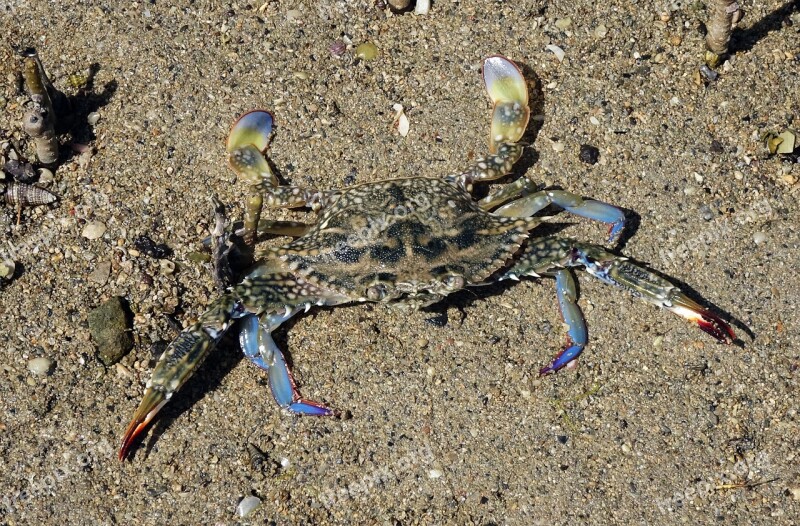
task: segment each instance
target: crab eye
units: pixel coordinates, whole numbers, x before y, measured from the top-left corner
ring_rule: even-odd
[[[443,285],[450,290],[458,290],[464,288],[465,282],[463,276],[457,275],[447,275],[442,281]]]
[[[366,292],[366,296],[368,300],[375,301],[379,301],[383,299],[386,295],[386,290],[385,286],[381,284],[377,284],[369,287]]]

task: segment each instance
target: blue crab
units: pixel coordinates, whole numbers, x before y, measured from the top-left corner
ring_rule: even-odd
[[[568,344],[539,374],[553,373],[577,358],[588,342],[586,325],[578,302],[572,268],[581,268],[605,283],[618,286],[651,303],[671,311],[697,324],[720,342],[729,343],[736,338],[727,322],[694,302],[676,286],[652,272],[597,245],[559,237],[535,237],[530,233],[546,219],[534,215],[550,205],[609,225],[609,242],[616,240],[624,226],[624,213],[614,206],[559,190],[532,191],[532,184],[524,177],[476,201],[471,194],[474,184],[496,180],[508,174],[523,152],[521,140],[529,121],[528,90],[522,74],[512,60],[495,55],[483,60],[483,79],[493,105],[488,155],[461,173],[441,177],[415,176],[362,184],[337,191],[279,185],[264,155],[272,125],[272,115],[263,111],[248,112],[233,125],[227,145],[231,167],[254,188],[245,215],[245,238],[254,239],[261,230],[294,238],[282,246],[261,251],[259,264],[218,299],[165,350],[147,383],[145,393],[123,437],[119,458],[125,459],[135,439],[212,350],[226,331],[236,324],[243,354],[266,373],[273,396],[281,408],[302,415],[329,416],[335,412],[322,403],[301,398],[286,362],[270,333],[288,319],[313,307],[365,302],[408,304],[416,308],[427,306],[463,289],[527,277],[555,277],[559,308],[568,328]],[[318,214],[316,223],[284,225],[258,219],[263,202],[270,207],[309,207]]]

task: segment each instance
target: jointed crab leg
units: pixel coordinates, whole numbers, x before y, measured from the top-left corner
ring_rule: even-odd
[[[557,370],[576,358],[588,342],[588,331],[583,314],[577,303],[577,289],[571,271],[567,269],[562,269],[555,272],[557,298],[562,316],[568,328],[568,337],[570,342],[558,356],[549,366],[553,370]]]
[[[597,200],[585,199],[576,194],[561,190],[545,190],[521,198],[502,206],[493,212],[496,215],[512,217],[525,217],[530,216],[553,204],[560,207],[573,214],[593,220],[609,223],[609,242],[615,241],[624,228],[625,220],[624,213],[617,207]]]
[[[243,115],[234,123],[228,137],[227,148],[229,155],[229,164],[240,179],[250,185],[251,193],[247,199],[244,222],[245,228],[243,237],[246,243],[252,246],[255,241],[263,203],[263,193],[265,189],[278,187],[279,182],[263,154],[268,145],[273,123],[272,115],[267,111],[258,110],[249,112]]]
[[[336,305],[346,299],[330,294],[324,294],[299,278],[281,271],[278,263],[260,266],[229,292],[216,300],[197,322],[184,331],[169,346],[159,360],[146,387],[145,394],[124,435],[119,455],[120,460],[125,458],[133,442],[168,400],[189,378],[237,318],[246,317],[246,337],[242,338],[245,354],[258,365],[268,371],[273,394],[280,405],[298,413],[324,415],[332,413],[316,403],[299,399],[283,355],[271,339],[269,332],[301,309],[310,307],[312,303],[319,305]],[[259,315],[269,330],[253,330],[251,318]],[[257,343],[250,343],[254,337]]]
[[[570,327],[569,335],[572,342],[547,366],[540,370],[540,374],[546,374],[557,370],[578,357],[586,342],[585,322],[576,301],[574,282],[566,273],[566,267],[584,267],[586,271],[606,283],[622,287],[644,300],[675,313],[695,323],[721,343],[730,344],[736,337],[730,326],[715,314],[697,304],[670,282],[622,257],[613,254],[598,246],[560,238],[541,238],[530,241],[525,251],[516,264],[499,279],[517,279],[523,276],[539,276],[543,274],[555,274],[562,315]]]
[[[331,416],[334,412],[320,403],[301,398],[282,352],[271,337],[270,331],[303,309],[301,308],[287,309],[283,312],[270,315],[264,314],[260,318],[254,315],[247,316],[243,321],[243,325],[240,335],[240,344],[244,353],[254,364],[268,373],[270,387],[274,398],[281,407],[295,413],[316,416]]]

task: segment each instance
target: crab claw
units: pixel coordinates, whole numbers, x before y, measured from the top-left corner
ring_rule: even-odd
[[[664,306],[669,310],[678,315],[683,317],[692,322],[696,323],[700,329],[714,337],[719,343],[730,344],[736,340],[736,336],[730,325],[723,320],[717,315],[701,306],[680,292],[671,299],[672,306]]]
[[[498,144],[518,142],[524,134],[530,115],[530,110],[528,104],[528,91],[524,77],[518,67],[511,60],[499,55],[494,55],[485,59],[483,63],[483,76],[487,91],[494,106],[491,123],[490,140],[490,152],[495,153]]]
[[[118,454],[119,460],[125,460],[135,439],[140,435],[154,417],[166,403],[169,400],[163,391],[156,390],[149,388],[146,392],[124,434],[121,447]]]
[[[229,133],[226,148],[229,154],[229,162],[231,167],[243,181],[252,185],[258,185],[265,182],[272,187],[276,187],[279,183],[263,154],[268,145],[273,125],[273,118],[269,112],[262,110],[254,110],[243,115],[234,123]]]

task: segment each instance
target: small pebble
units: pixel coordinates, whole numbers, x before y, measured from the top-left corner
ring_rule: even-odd
[[[360,59],[365,61],[369,61],[377,57],[378,53],[378,47],[373,43],[369,42],[365,42],[356,47],[355,52],[356,59]]]
[[[116,363],[133,348],[133,339],[131,333],[131,322],[123,298],[119,297],[113,297],[96,308],[90,311],[87,319],[91,337],[98,349],[98,355],[101,361],[108,367]]]
[[[559,141],[553,141],[552,146],[552,147],[555,152],[559,152],[559,153],[564,151],[566,147],[564,143]]]
[[[710,147],[710,152],[713,153],[720,154],[724,152],[724,148],[722,144],[718,141],[716,140],[712,140]]]
[[[253,496],[247,496],[238,503],[237,510],[237,514],[242,518],[246,517],[250,514],[261,505],[261,499],[257,497]]]
[[[99,122],[100,118],[100,114],[97,112],[92,112],[88,114],[87,119],[88,124],[92,126],[96,125]]]
[[[766,234],[762,232],[756,232],[753,236],[753,240],[756,245],[760,245],[766,241]]]
[[[607,34],[608,31],[606,26],[602,25],[599,25],[595,28],[594,33],[595,37],[600,38],[604,38]]]
[[[54,181],[54,175],[52,171],[46,168],[41,168],[38,170],[39,174],[39,178],[38,183],[41,185],[46,185]]]
[[[556,20],[554,24],[558,29],[562,30],[562,31],[566,29],[570,26],[572,22],[571,18],[566,17],[568,18],[561,18]]]
[[[706,205],[702,205],[700,208],[701,215],[704,220],[706,221],[710,221],[714,218],[714,214],[710,207]]]
[[[174,273],[175,269],[175,263],[169,260],[165,259],[159,261],[160,269],[160,273],[163,275],[170,275]]]
[[[103,236],[107,229],[106,225],[104,223],[97,221],[94,221],[87,223],[83,229],[82,234],[83,237],[92,240],[98,239]]]
[[[441,470],[437,469],[430,469],[428,473],[429,478],[433,479],[437,479],[441,477],[442,475],[443,474]]]
[[[111,261],[103,261],[98,264],[90,274],[88,279],[92,282],[99,285],[103,285],[107,282],[110,275],[111,269]]]
[[[7,259],[0,262],[0,279],[10,279],[13,275],[15,271],[15,263],[12,259]]]
[[[54,364],[53,360],[43,357],[31,359],[28,363],[28,367],[31,372],[35,375],[40,376],[44,376],[49,375],[51,371]]]
[[[592,165],[596,164],[599,160],[600,153],[598,148],[587,144],[583,144],[580,146],[579,159],[584,163]]]

